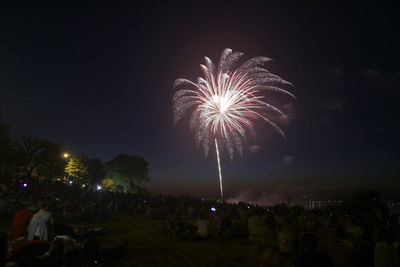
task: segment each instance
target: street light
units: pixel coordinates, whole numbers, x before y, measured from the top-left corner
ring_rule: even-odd
[[[63,158],[66,160],[64,170],[64,181],[67,180],[68,177],[68,173],[67,175],[66,169],[68,165],[69,160],[68,159],[70,156],[70,154],[66,152],[62,154]],[[70,184],[71,186],[71,183]]]

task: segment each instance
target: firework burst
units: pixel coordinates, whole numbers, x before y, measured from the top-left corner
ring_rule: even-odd
[[[174,83],[174,88],[181,88],[173,95],[173,110],[175,123],[190,113],[190,126],[195,135],[197,144],[202,147],[206,156],[210,148],[215,143],[219,171],[221,198],[223,198],[222,179],[220,160],[220,151],[226,150],[232,160],[235,150],[241,154],[248,135],[255,136],[254,125],[255,120],[263,120],[273,127],[279,134],[285,137],[284,132],[272,120],[271,115],[275,114],[283,118],[287,116],[280,109],[269,103],[265,93],[271,91],[281,93],[296,98],[293,94],[280,86],[293,85],[265,69],[262,65],[272,59],[265,57],[254,57],[238,65],[239,60],[244,54],[240,52],[234,52],[230,49],[225,49],[222,53],[218,66],[215,66],[209,58],[205,56],[205,64],[200,65],[205,77],[199,77],[196,83],[185,79],[177,79]]]

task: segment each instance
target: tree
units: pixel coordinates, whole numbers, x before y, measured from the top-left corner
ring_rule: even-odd
[[[146,182],[150,180],[148,173],[148,164],[143,158],[131,155],[121,154],[105,164],[105,168],[106,176],[111,178],[118,184],[124,187],[125,191],[131,191],[136,183]]]
[[[115,182],[112,178],[106,178],[102,180],[102,184],[104,188],[115,191],[123,190],[124,188],[120,185],[119,185],[116,183]]]
[[[88,159],[85,155],[77,154],[73,154],[70,158],[66,167],[65,170],[69,177],[73,179],[78,182],[83,182],[87,179],[88,173]]]
[[[37,168],[37,173],[39,176],[47,178],[48,182],[50,183],[52,179],[63,175],[64,171],[65,164],[65,160],[62,156],[62,150],[60,146],[52,142],[43,140],[42,144],[45,148],[39,156],[38,160],[40,164]]]
[[[96,159],[90,159],[88,165],[88,182],[92,185],[100,184],[101,183],[105,176],[104,168],[103,164],[99,159],[95,158]]]
[[[52,142],[45,140],[40,139],[26,135],[22,135],[18,141],[15,145],[15,149],[16,159],[17,164],[22,171],[26,179],[30,181],[34,174],[43,176],[49,179],[53,178],[58,175],[62,175],[63,162],[61,155],[61,150],[60,146]]]
[[[44,152],[45,148],[44,142],[40,139],[27,135],[22,135],[19,139],[15,144],[16,161],[23,174],[27,180],[31,180],[35,169],[41,164],[41,159],[40,155]]]

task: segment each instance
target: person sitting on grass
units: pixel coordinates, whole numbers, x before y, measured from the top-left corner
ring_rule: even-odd
[[[47,240],[45,241],[51,240],[51,239],[53,232],[53,218],[52,214],[49,210],[49,205],[45,202],[41,202],[40,204],[40,208],[41,208],[32,218],[28,226],[28,240]]]
[[[171,217],[168,228],[168,234],[170,237],[177,238],[181,238],[183,234],[183,224],[184,224],[182,216],[180,209],[177,209],[173,216]]]
[[[12,224],[11,233],[11,238],[12,240],[24,238],[26,234],[27,226],[28,228],[29,223],[36,212],[36,205],[34,201],[30,201],[28,205],[24,208],[18,211],[15,216]]]

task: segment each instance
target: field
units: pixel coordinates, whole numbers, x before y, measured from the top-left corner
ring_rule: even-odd
[[[102,248],[109,248],[117,246],[127,240],[128,246],[122,258],[111,266],[242,266],[247,265],[248,255],[250,247],[250,243],[247,239],[228,241],[182,241],[174,240],[170,238],[160,230],[161,224],[160,220],[153,220],[143,216],[135,217],[131,215],[119,214],[110,219],[96,222],[85,226],[92,228],[99,227],[103,227],[105,235],[97,236],[101,243]],[[11,219],[0,219],[0,231],[10,231]]]
[[[143,217],[135,217],[124,215],[119,215],[104,223],[98,223],[98,226],[104,227],[105,232],[110,234],[100,237],[105,247],[110,247],[118,245],[124,240],[128,241],[128,247],[123,257],[115,266],[242,266],[247,265],[248,258],[247,256],[250,249],[250,242],[246,239],[242,240],[224,241],[180,241],[171,239],[165,234],[160,232],[161,222],[157,220],[153,220]]]
[[[110,219],[95,222],[86,226],[91,228],[100,227],[104,228],[104,235],[97,236],[101,242],[102,248],[109,248],[117,246],[126,241],[128,242],[128,247],[123,256],[119,261],[115,262],[112,266],[252,266],[252,255],[256,255],[248,239],[225,240],[183,241],[174,240],[161,231],[161,222],[158,220],[153,220],[144,216],[134,216],[126,214],[119,214]],[[320,239],[319,246],[324,251],[330,255],[337,255],[333,259],[336,266],[351,266],[345,263],[349,260],[343,244],[336,244],[329,241],[329,234]],[[4,219],[0,221],[0,230],[9,230],[12,221]]]

